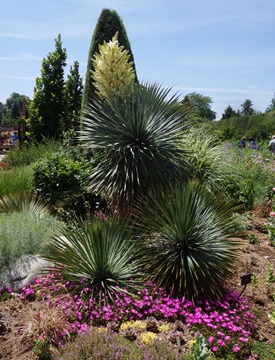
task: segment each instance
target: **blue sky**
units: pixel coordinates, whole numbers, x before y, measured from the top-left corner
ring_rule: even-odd
[[[188,93],[196,92],[213,99],[212,110],[216,112],[218,120],[227,106],[231,105],[234,110],[241,109],[241,104],[247,99],[252,100],[254,110],[264,111],[270,103],[275,91],[275,0],[269,0],[138,0],[11,0],[4,0],[1,4],[0,43],[0,101],[4,103],[13,91],[33,98],[35,78],[39,77],[43,58],[55,49],[55,40],[60,32],[63,45],[67,50],[67,72],[75,60],[79,61],[81,76],[85,79],[89,48],[94,28],[103,8],[116,10],[123,22],[131,45],[139,80],[152,83],[157,82],[166,87],[171,87],[183,97]]]

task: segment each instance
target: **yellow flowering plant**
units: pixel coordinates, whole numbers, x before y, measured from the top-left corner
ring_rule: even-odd
[[[114,96],[119,96],[123,97],[125,93],[125,89],[132,85],[134,83],[135,73],[133,66],[133,62],[129,62],[130,55],[128,50],[124,50],[124,46],[120,46],[118,40],[118,31],[111,40],[107,44],[106,40],[102,45],[99,45],[99,52],[95,54],[92,60],[94,68],[92,72],[93,83],[96,89],[96,93],[103,99],[107,100]]]
[[[144,321],[136,320],[137,321],[130,320],[132,321],[127,321],[122,323],[119,329],[123,331],[129,328],[134,328],[142,330],[145,330],[146,328],[146,323]]]
[[[141,341],[145,344],[149,344],[154,341],[157,337],[157,335],[155,333],[148,331],[141,334]]]

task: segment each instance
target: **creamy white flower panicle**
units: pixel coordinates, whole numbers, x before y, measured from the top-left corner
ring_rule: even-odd
[[[130,56],[128,50],[124,50],[124,46],[120,46],[118,40],[118,33],[116,33],[112,40],[107,43],[106,41],[101,45],[99,47],[99,53],[96,53],[92,59],[95,70],[91,74],[96,91],[99,96],[107,100],[115,95],[124,96],[125,88],[134,83],[135,75],[133,67],[133,62],[128,62]]]

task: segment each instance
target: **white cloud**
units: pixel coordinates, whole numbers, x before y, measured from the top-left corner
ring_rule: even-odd
[[[177,86],[173,87],[174,90],[181,91],[196,92],[201,93],[199,92],[206,93],[204,92],[214,93],[218,92],[218,93],[222,92],[223,93],[236,93],[243,94],[241,93],[246,93],[250,90],[245,89],[229,88],[213,88],[195,87],[186,87]],[[252,92],[251,89],[250,91]]]
[[[23,53],[17,56],[0,56],[0,61],[20,61],[37,60],[42,61],[42,58],[36,55],[29,53]]]
[[[24,80],[31,81],[35,81],[35,77],[25,76],[18,76],[4,75],[0,75],[0,78],[3,79],[17,80],[21,80],[26,81]]]
[[[194,67],[198,68],[219,69],[242,68],[246,70],[259,67],[260,68],[271,66],[274,66],[274,62],[275,52],[273,49],[266,49],[262,51],[249,50],[245,51],[245,48],[243,51],[236,54],[235,52],[227,52],[221,48],[220,51],[203,53],[191,55],[177,56],[173,59],[173,63],[183,66]]]
[[[0,38],[19,38],[17,39],[23,38],[22,34],[9,32],[0,32]]]

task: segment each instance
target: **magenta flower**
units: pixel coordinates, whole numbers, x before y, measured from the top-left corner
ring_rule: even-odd
[[[237,338],[242,342],[247,342],[250,340],[248,338],[242,337]]]
[[[211,343],[215,340],[215,337],[214,336],[211,336],[208,338],[208,342]]]
[[[241,350],[239,346],[237,345],[239,344],[234,344],[234,345],[232,349],[233,352],[239,352]]]

